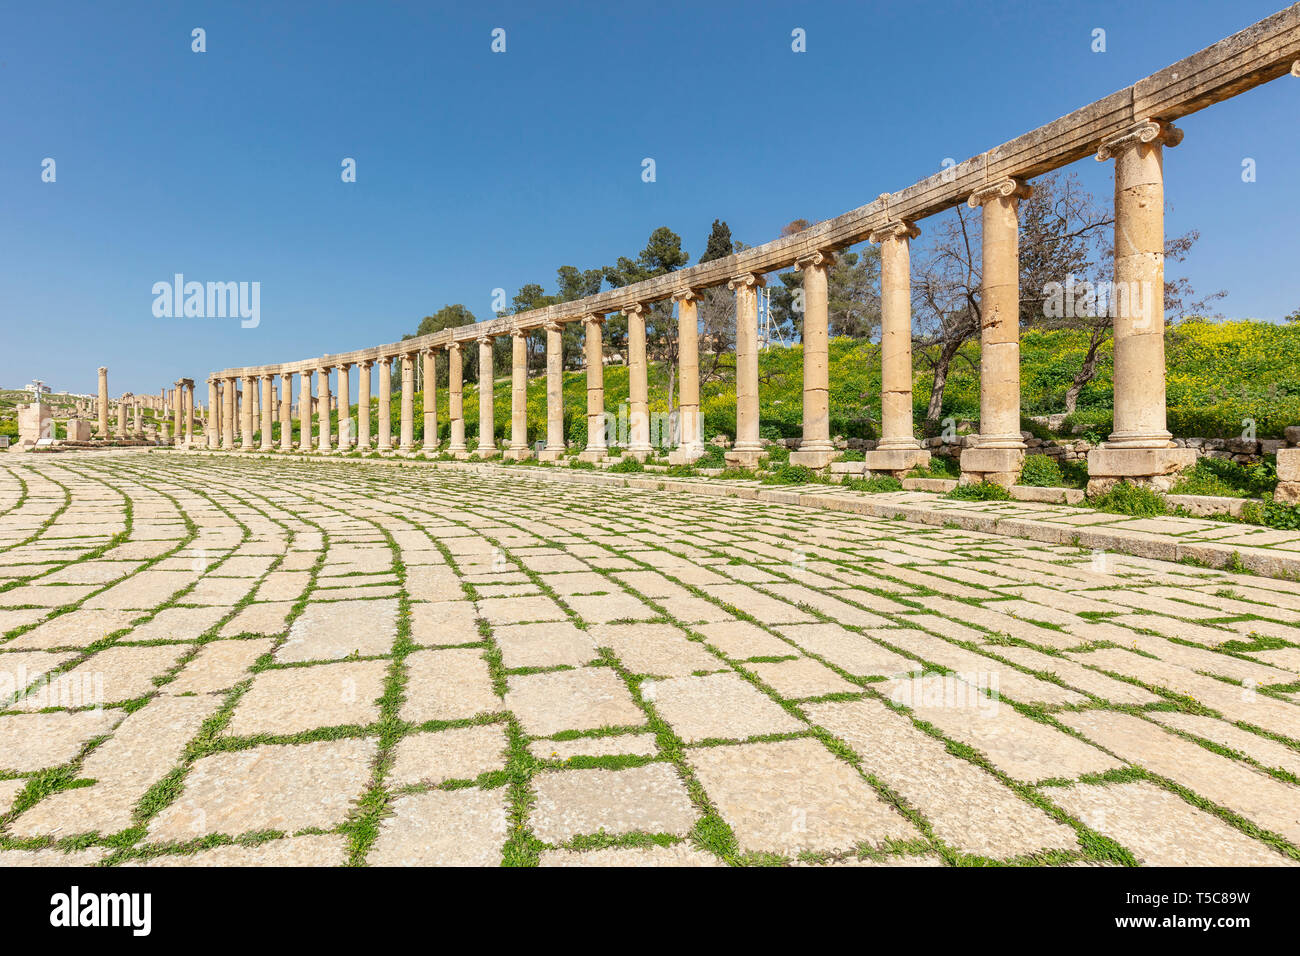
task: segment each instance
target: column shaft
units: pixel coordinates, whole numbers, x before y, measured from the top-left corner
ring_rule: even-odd
[[[648,376],[646,350],[645,307],[639,304],[623,311],[627,319],[629,391],[628,453],[642,460],[651,453],[648,402]]]
[[[206,446],[210,449],[215,449],[219,447],[220,434],[219,417],[220,402],[218,381],[211,377],[208,381],[209,392],[208,401],[208,418],[205,430]]]
[[[328,453],[332,451],[331,418],[330,367],[326,366],[317,370],[318,379],[317,383],[318,449],[320,453]]]
[[[398,450],[409,453],[413,450],[414,436],[413,430],[414,408],[414,355],[408,352],[401,356],[400,444]]]
[[[246,451],[254,449],[254,434],[255,426],[253,416],[253,399],[255,392],[254,378],[250,376],[244,376],[242,382],[242,401],[240,417],[241,429],[241,449]]]
[[[804,309],[802,327],[803,360],[802,437],[799,450],[791,454],[791,462],[815,468],[824,467],[837,456],[830,435],[829,410],[829,332],[828,269],[835,261],[829,252],[817,252],[796,261],[796,266],[803,274]]]
[[[678,447],[668,456],[672,464],[689,464],[703,454],[702,427],[699,411],[698,297],[693,290],[684,290],[674,295],[678,310],[678,362],[679,366],[678,405]]]
[[[260,450],[265,451],[273,450],[273,437],[274,387],[272,375],[265,374],[260,377],[261,397],[260,407],[261,415],[261,433]]]
[[[195,426],[194,387],[193,381],[187,381],[185,387],[185,441],[187,447],[193,447],[195,443],[195,436],[194,432]]]
[[[463,350],[460,342],[452,342],[447,349],[449,374],[448,382],[450,437],[448,452],[454,454],[464,454],[467,450],[463,412]]]
[[[350,365],[346,363],[338,365],[338,449],[340,453],[346,453],[353,445],[352,427],[352,421],[350,413],[351,404],[350,371]]]
[[[539,456],[546,460],[554,460],[561,457],[566,447],[564,431],[563,392],[563,327],[557,323],[547,323],[546,330],[547,379],[546,383],[547,405],[547,437],[544,452]]]
[[[438,442],[437,402],[436,385],[436,351],[429,349],[422,352],[423,380],[423,449],[427,454],[436,451]]]
[[[737,424],[736,441],[725,457],[729,463],[745,467],[755,466],[763,455],[760,437],[758,363],[757,289],[765,284],[763,277],[750,273],[732,279],[727,285],[736,295],[736,368]]]
[[[222,411],[221,446],[223,450],[235,450],[236,386],[236,379],[228,378],[223,381],[222,388]]]
[[[379,430],[377,447],[379,452],[388,452],[392,450],[391,420],[391,360],[388,356],[378,362],[379,385],[378,392],[378,426]]]
[[[107,367],[98,367],[97,413],[98,423],[98,438],[102,440],[109,438],[108,395]]]
[[[483,457],[493,457],[496,453],[494,401],[494,369],[493,340],[488,337],[478,339],[479,351],[479,435],[478,454]]]
[[[299,434],[298,451],[303,452],[310,452],[312,447],[312,370],[304,370],[299,377]]]
[[[358,394],[358,431],[357,446],[364,454],[370,452],[371,429],[370,416],[371,394],[371,370],[374,362],[364,361],[358,364],[359,371]]]
[[[603,346],[602,339],[604,315],[589,315],[584,317],[584,352],[587,386],[587,438],[586,447],[579,457],[584,460],[599,460],[604,457],[607,451],[604,398],[603,371]]]
[[[293,450],[292,437],[292,373],[281,373],[279,413],[280,427],[280,450],[285,453]]]
[[[530,457],[527,439],[527,333],[521,330],[514,330],[512,334],[511,426],[508,457],[516,459],[521,459]]]

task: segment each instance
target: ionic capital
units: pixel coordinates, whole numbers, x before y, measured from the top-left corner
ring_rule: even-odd
[[[1300,58],[1292,64],[1290,72],[1293,77],[1300,78]]]
[[[869,233],[868,241],[879,244],[888,239],[916,239],[922,231],[911,221],[900,219],[894,219],[886,222]]]
[[[463,349],[463,345],[461,341],[454,340],[448,344],[447,349],[449,354],[453,353],[459,356]]]
[[[671,295],[671,300],[675,302],[698,301],[701,296],[696,289],[686,288],[675,292]]]
[[[1007,198],[1028,199],[1032,194],[1033,190],[1031,186],[1016,178],[1009,177],[997,182],[989,184],[973,192],[968,199],[968,205],[973,208],[978,208],[992,199]]]
[[[494,341],[494,336],[484,333],[477,335],[475,340],[480,346],[487,345],[491,346]]]
[[[644,314],[646,307],[643,303],[634,303],[624,307],[620,313],[625,316],[637,315],[639,316]]]
[[[801,271],[808,268],[816,268],[829,269],[836,261],[833,253],[828,250],[819,250],[797,258],[794,264],[795,269]]]
[[[1183,130],[1166,121],[1157,119],[1148,119],[1135,124],[1121,134],[1100,144],[1096,156],[1097,161],[1105,161],[1113,158],[1125,149],[1132,148],[1141,144],[1157,142],[1164,146],[1175,147],[1181,142],[1184,134]]]
[[[588,313],[583,316],[581,320],[584,326],[603,326],[606,320],[606,315],[599,313]]]
[[[357,363],[359,367],[368,371],[372,368],[375,363],[374,359],[366,359]]]
[[[550,333],[554,332],[559,333],[563,333],[563,324],[553,319],[552,320],[548,320],[543,324],[543,328],[546,332]]]
[[[763,275],[755,273],[745,273],[730,279],[727,284],[728,289],[735,291],[742,288],[757,288],[765,286],[766,282]]]
[[[510,332],[512,339],[526,339],[530,330],[516,326],[511,329]]]

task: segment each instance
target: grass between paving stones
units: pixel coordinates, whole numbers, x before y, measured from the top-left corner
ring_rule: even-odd
[[[883,595],[881,596],[888,596],[892,598],[890,599],[897,600],[898,600],[898,597],[896,593],[892,591],[885,590]],[[703,594],[697,590],[695,592],[698,596],[702,596],[708,599],[707,597],[708,596]],[[843,598],[843,593],[839,593],[835,596],[842,598]],[[660,573],[666,573],[661,569],[655,568],[654,570],[660,571]],[[456,566],[454,561],[450,562],[452,567],[455,568]],[[564,605],[563,599],[559,599],[561,600],[561,604],[562,606],[566,606],[568,605]],[[667,576],[671,579],[672,578],[671,574],[669,574],[665,576]],[[978,648],[972,648],[976,650],[976,652],[980,652]],[[719,602],[714,601],[713,603],[718,604]],[[873,613],[878,613],[880,612],[875,612],[873,609]],[[881,615],[887,617],[890,615]],[[1047,649],[1039,648],[1041,650],[1045,650]],[[444,555],[445,559],[448,556]],[[630,593],[634,593],[636,592],[632,592]],[[929,570],[931,569],[926,569]],[[716,648],[715,651],[716,653]]]

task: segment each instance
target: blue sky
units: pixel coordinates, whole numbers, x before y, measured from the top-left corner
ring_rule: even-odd
[[[756,245],[794,218],[823,220],[917,181],[949,157],[962,160],[1130,83],[1276,11],[1281,0],[1024,3],[557,3],[322,4],[8,3],[0,21],[0,384],[12,387],[39,376],[58,389],[93,391],[96,365],[110,366],[110,390],[151,392],[183,375],[201,380],[216,368],[296,360],[395,340],[444,303],[463,302],[481,317],[490,313],[492,289],[539,281],[552,290],[556,266],[594,267],[637,252],[655,226],[669,225],[697,257],[715,217],[727,220],[736,238]],[[1285,78],[1182,120],[1187,139],[1166,157],[1168,230],[1200,229],[1203,238],[1183,270],[1201,291],[1226,288],[1225,315],[1277,319],[1300,306],[1296,269],[1300,80]],[[151,287],[178,272],[193,280],[261,282],[261,324],[248,330],[232,319],[154,317]],[[1110,197],[1110,166],[1089,159],[1072,166],[1099,197]],[[506,29],[506,54],[491,53],[491,30]],[[806,30],[807,53],[791,53],[791,30]],[[1092,29],[1106,29],[1107,52],[1091,53]],[[207,53],[190,51],[194,27],[206,29]],[[343,184],[340,163],[355,158],[358,182]],[[641,182],[644,157],[656,159],[657,182]],[[1245,156],[1257,163],[1257,182],[1240,181]],[[40,181],[44,158],[56,160],[57,182]]]

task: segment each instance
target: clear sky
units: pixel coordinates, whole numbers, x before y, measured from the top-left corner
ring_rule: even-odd
[[[698,257],[715,216],[751,245],[772,239],[791,219],[834,216],[1058,117],[1249,25],[1282,7],[1278,0],[958,3],[809,2],[479,3],[6,3],[0,13],[0,385],[18,386],[37,376],[59,389],[93,392],[97,365],[110,366],[110,392],[151,392],[183,375],[201,381],[214,369],[295,360],[393,341],[445,303],[462,302],[482,318],[490,313],[492,289],[539,281],[552,291],[556,266],[595,267],[638,252],[654,227],[669,225]],[[1187,138],[1166,157],[1169,232],[1198,228],[1203,238],[1184,268],[1199,291],[1229,290],[1219,308],[1230,317],[1279,318],[1300,306],[1296,224],[1300,206],[1300,81],[1287,77],[1180,121]],[[177,273],[190,280],[260,282],[260,326],[246,330],[237,319],[154,317],[152,287]],[[1110,166],[1088,159],[1073,166],[1099,197],[1110,197]],[[341,162],[356,159],[357,182],[341,182]],[[790,50],[794,28],[806,30],[807,53]],[[492,30],[506,30],[506,53],[491,52]],[[1106,30],[1106,53],[1091,52],[1093,29]],[[195,27],[206,30],[206,53],[191,52]],[[1256,160],[1257,181],[1241,182],[1245,157]],[[656,182],[641,181],[645,157],[656,160]],[[42,182],[44,159],[55,159],[56,182]]]

